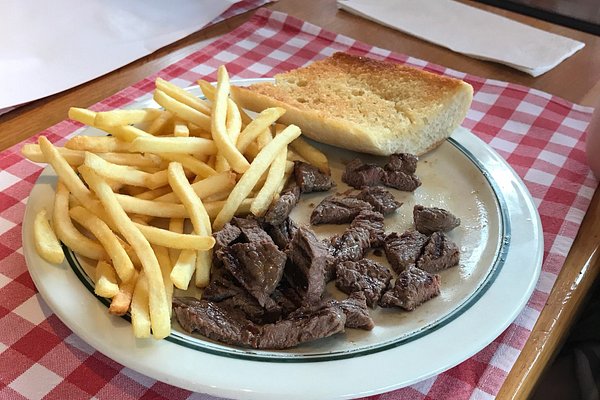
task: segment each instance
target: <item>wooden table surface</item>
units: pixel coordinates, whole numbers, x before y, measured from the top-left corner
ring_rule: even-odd
[[[266,7],[282,11],[335,32],[344,34],[366,43],[409,55],[472,74],[525,85],[559,96],[576,103],[589,106],[600,105],[600,37],[592,35],[477,3],[466,3],[536,27],[584,42],[586,47],[549,72],[536,78],[498,64],[475,60],[336,9],[335,0],[281,0]],[[530,337],[498,396],[502,399],[523,399],[530,395],[544,369],[553,358],[566,336],[600,270],[598,265],[600,236],[600,194],[596,191],[578,235],[546,305]],[[97,79],[61,93],[28,104],[0,116],[0,150],[7,148],[66,118],[69,106],[87,107],[107,97],[201,48],[203,40],[224,34],[242,24],[251,16],[251,12],[223,22],[191,35],[150,55]]]

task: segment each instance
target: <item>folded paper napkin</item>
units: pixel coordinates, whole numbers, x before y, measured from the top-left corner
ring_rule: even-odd
[[[548,71],[584,47],[584,43],[537,29],[510,19],[450,0],[336,0],[339,8],[452,50],[476,58],[501,63],[525,72],[535,77]]]

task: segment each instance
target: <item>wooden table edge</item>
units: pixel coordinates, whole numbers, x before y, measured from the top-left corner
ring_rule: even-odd
[[[558,353],[579,313],[600,271],[600,247],[600,233],[597,228],[600,223],[600,190],[596,190],[580,228],[569,253],[529,338],[526,342],[514,365],[497,395],[498,399],[526,399],[532,395],[542,375]]]

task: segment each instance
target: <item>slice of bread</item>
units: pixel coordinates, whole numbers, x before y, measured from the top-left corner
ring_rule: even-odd
[[[242,107],[259,112],[269,107],[283,107],[288,111],[278,120],[283,123],[299,125],[303,134],[317,141],[352,150],[379,155],[405,152],[420,155],[440,145],[463,120],[472,101],[473,87],[460,80],[441,76],[414,68],[341,53],[336,53],[329,58],[315,62],[305,67],[276,75],[274,83],[259,83],[246,87],[232,87],[232,96]]]

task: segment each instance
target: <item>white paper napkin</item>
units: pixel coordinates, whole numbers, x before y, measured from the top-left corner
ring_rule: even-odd
[[[54,94],[103,75],[184,37],[200,29],[239,0],[135,0],[131,1],[113,0],[55,0],[50,2],[42,0],[0,0],[0,14],[3,18],[0,27],[0,73],[0,110]]]
[[[583,47],[584,43],[537,29],[510,19],[450,0],[337,0],[338,7],[355,14],[455,51],[475,58],[498,62],[525,72],[535,77],[548,71]]]

